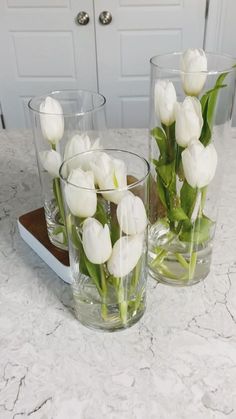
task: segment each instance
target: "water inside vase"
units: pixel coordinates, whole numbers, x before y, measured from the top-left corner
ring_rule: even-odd
[[[172,285],[181,286],[192,285],[204,279],[208,274],[210,269],[212,250],[212,238],[204,243],[197,244],[181,241],[177,235],[170,232],[169,228],[160,222],[158,222],[151,226],[149,232],[149,241],[148,262],[150,275],[158,281]]]

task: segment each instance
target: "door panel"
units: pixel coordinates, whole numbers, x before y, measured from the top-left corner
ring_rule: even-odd
[[[0,5],[0,33],[2,49],[0,72],[0,98],[7,128],[29,126],[27,107],[28,98],[51,90],[77,88],[98,90],[97,77],[99,78],[99,90],[106,96],[108,104],[108,122],[111,127],[140,127],[147,126],[148,116],[149,72],[149,60],[152,55],[203,45],[205,0],[45,0],[1,0]],[[89,25],[81,26],[75,23],[75,17],[82,9],[90,15]],[[109,10],[114,18],[109,25],[100,25],[98,18],[102,10]]]
[[[97,90],[96,58],[93,13],[93,0],[6,0],[0,2],[0,38],[2,42],[0,76],[0,98],[7,128],[25,127],[29,125],[27,102],[30,97],[53,90],[78,88],[82,89]],[[91,18],[87,26],[80,26],[75,23],[75,18],[80,10],[86,11]]]
[[[108,122],[111,127],[147,127],[148,122],[149,68],[149,61],[152,56],[185,49],[189,47],[203,47],[205,16],[205,0],[190,0],[186,1],[178,0],[100,0],[95,2],[95,17],[97,48],[98,76],[99,90],[106,96],[108,105]],[[103,10],[111,11],[113,19],[109,25],[102,25],[97,18]]]

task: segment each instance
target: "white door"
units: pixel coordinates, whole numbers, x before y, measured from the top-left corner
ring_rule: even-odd
[[[6,126],[8,128],[29,126],[27,103],[30,97],[48,92],[52,90],[79,88],[97,90],[96,58],[95,45],[93,5],[93,0],[0,0],[0,38],[1,52],[0,75],[0,101]],[[75,18],[80,11],[86,11],[91,19],[88,24],[83,26],[75,23]]]
[[[189,47],[203,47],[205,20],[205,0],[95,0],[95,17],[96,29],[99,90],[107,97],[108,121],[110,126],[117,127],[148,127],[149,68],[149,61],[152,56],[164,53],[183,50]],[[113,17],[110,24],[102,25],[97,18],[102,11],[109,11]]]

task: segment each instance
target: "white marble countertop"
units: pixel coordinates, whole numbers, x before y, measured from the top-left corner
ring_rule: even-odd
[[[110,334],[95,332],[85,328],[74,318],[70,308],[70,287],[62,282],[21,239],[17,229],[16,220],[18,216],[41,205],[40,191],[31,133],[0,131],[0,138],[0,309],[0,419],[176,419],[207,419],[236,418],[236,221],[236,140],[231,141],[221,202],[212,271],[204,282],[189,288],[174,288],[158,284],[150,279],[148,287],[148,305],[146,313],[139,323],[132,328],[122,332]],[[144,130],[117,131],[115,136],[121,147],[123,141],[132,149],[136,149],[145,154],[147,149],[147,138]]]

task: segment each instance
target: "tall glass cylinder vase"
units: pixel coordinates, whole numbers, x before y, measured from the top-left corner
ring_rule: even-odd
[[[231,57],[214,54],[205,54],[203,50],[191,49],[181,53],[176,53],[153,57],[151,61],[151,83],[150,106],[151,117],[150,130],[150,157],[151,163],[150,206],[149,257],[149,270],[152,277],[163,283],[180,286],[195,284],[206,277],[210,270],[214,235],[217,217],[217,210],[221,187],[225,187],[222,178],[226,143],[229,139],[235,90],[235,61]]]
[[[107,150],[95,150],[80,154],[64,162],[60,170],[66,213],[66,221],[68,234],[70,263],[74,280],[72,285],[75,307],[75,311],[79,321],[88,327],[110,331],[130,327],[140,319],[144,312],[146,299],[147,255],[147,211],[148,197],[147,182],[149,171],[149,165],[146,160],[131,152],[105,149]]]
[[[50,241],[59,248],[67,249],[67,236],[65,226],[65,217],[62,199],[59,175],[59,168],[63,160],[69,158],[78,153],[93,149],[102,147],[103,140],[106,130],[105,103],[106,101],[104,97],[98,93],[80,90],[66,90],[51,92],[46,95],[33,98],[29,102],[29,107],[30,111],[40,179],[48,234]]]

